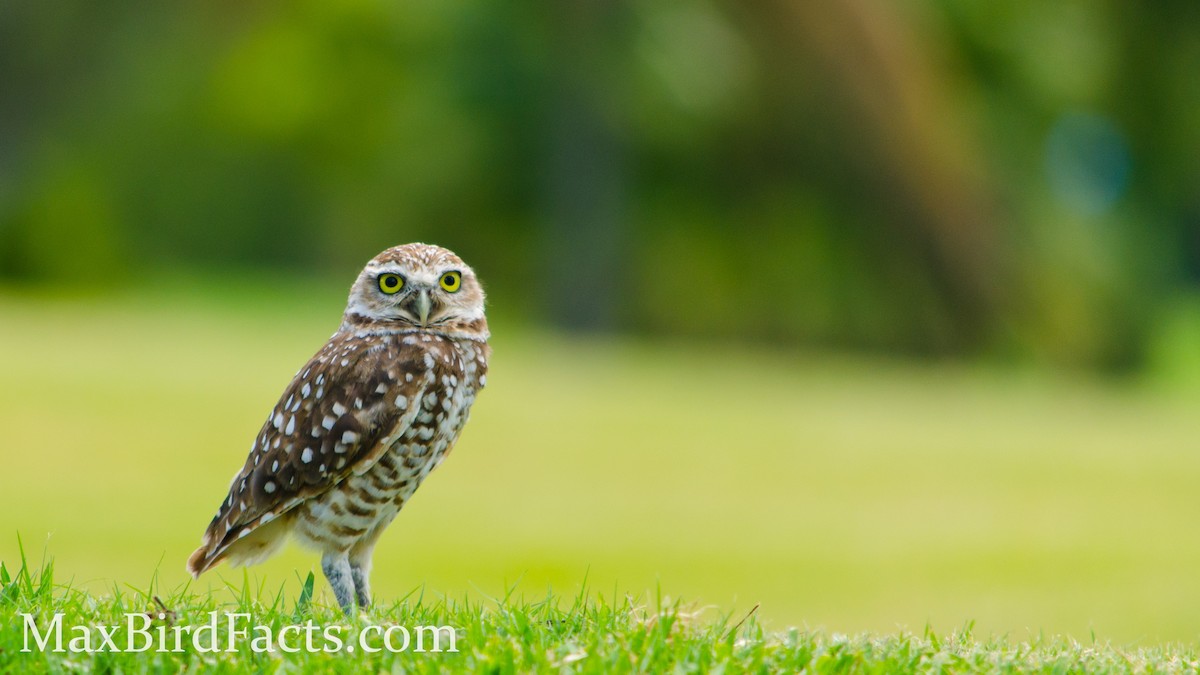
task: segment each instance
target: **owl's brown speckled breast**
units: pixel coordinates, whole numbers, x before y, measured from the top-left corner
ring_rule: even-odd
[[[302,506],[294,531],[298,536],[320,546],[347,544],[390,522],[421,483],[452,449],[466,422],[477,392],[486,384],[488,346],[484,343],[463,339],[454,340],[427,332],[394,337],[407,346],[419,348],[425,372],[414,375],[425,380],[418,401],[396,400],[397,407],[415,407],[415,414],[410,421],[399,423],[380,441],[390,446],[373,465],[361,474],[352,474],[320,498]]]

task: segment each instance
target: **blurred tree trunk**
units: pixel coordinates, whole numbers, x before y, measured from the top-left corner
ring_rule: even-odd
[[[625,152],[616,109],[623,97],[619,89],[621,69],[617,62],[626,25],[624,4],[607,0],[571,0],[548,3],[553,60],[552,77],[547,105],[546,148],[542,199],[543,227],[547,229],[543,253],[545,275],[540,275],[550,317],[555,324],[572,330],[599,330],[613,327],[619,312],[620,287],[626,196]]]
[[[1017,283],[1010,268],[1011,255],[985,169],[982,148],[977,146],[943,85],[952,79],[932,26],[924,25],[920,38],[915,29],[920,14],[909,16],[897,5],[865,0],[815,0],[811,2],[779,2],[760,18],[777,24],[792,37],[795,53],[808,52],[831,73],[860,119],[870,157],[846,158],[848,163],[868,167],[871,182],[863,181],[863,196],[889,201],[892,215],[879,223],[899,231],[909,250],[892,252],[921,260],[957,325],[958,344],[939,345],[949,351],[980,347],[997,329],[1012,309]]]

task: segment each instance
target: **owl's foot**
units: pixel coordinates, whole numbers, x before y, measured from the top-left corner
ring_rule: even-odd
[[[355,613],[355,584],[353,578],[353,573],[346,553],[338,553],[334,552],[325,554],[322,558],[322,569],[333,590],[336,600],[346,616],[351,618]]]

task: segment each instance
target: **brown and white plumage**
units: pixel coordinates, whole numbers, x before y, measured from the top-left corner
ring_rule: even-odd
[[[225,559],[233,565],[258,563],[276,551],[289,534],[323,553],[322,566],[344,610],[351,611],[355,597],[362,608],[370,603],[368,580],[371,553],[377,538],[431,470],[441,462],[459,436],[478,390],[486,383],[489,335],[483,310],[484,294],[472,270],[449,250],[420,243],[390,248],[370,261],[353,284],[342,324],[325,345],[293,378],[255,439],[247,459],[186,567],[195,577]]]

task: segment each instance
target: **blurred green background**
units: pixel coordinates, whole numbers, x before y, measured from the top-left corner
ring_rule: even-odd
[[[737,612],[759,603],[771,625],[884,630],[933,622],[943,630],[970,620],[993,632],[1049,631],[1141,641],[1197,638],[1200,378],[1200,4],[1098,2],[607,0],[537,3],[346,0],[252,3],[42,2],[0,2],[0,560],[16,556],[16,531],[80,582],[146,584],[154,570],[173,584],[275,395],[335,326],[350,280],[383,247],[419,240],[454,248],[487,284],[495,341],[494,374],[458,450],[385,537],[378,560],[380,594],[483,592],[577,588],[585,574],[600,591],[654,589]],[[294,549],[253,573],[270,589],[316,564]]]

